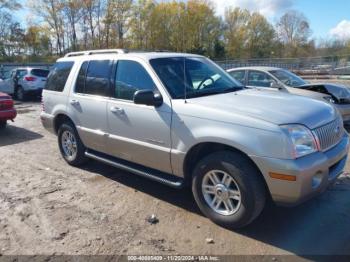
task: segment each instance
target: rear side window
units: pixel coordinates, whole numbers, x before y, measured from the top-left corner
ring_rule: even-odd
[[[127,60],[120,60],[117,65],[117,69],[115,83],[115,97],[120,99],[129,100],[133,100],[134,93],[139,90],[155,90],[155,85],[153,81],[148,73],[142,65],[135,61]]]
[[[49,70],[39,69],[32,69],[31,72],[32,75],[39,77],[47,77],[49,73]]]
[[[26,75],[27,73],[28,75],[28,71],[26,70],[18,70],[16,74],[18,77],[19,78],[20,78]]]
[[[49,73],[45,88],[47,90],[62,92],[64,88],[69,75],[74,63],[75,62],[57,62]]]
[[[78,93],[84,93],[85,91],[85,84],[86,72],[88,67],[88,63],[86,60],[82,65],[79,71],[76,83],[75,92]]]
[[[239,70],[241,71],[235,71],[229,72],[230,75],[241,83],[244,84],[246,83],[244,83],[245,81],[245,71]]]
[[[112,66],[111,60],[92,60],[89,62],[84,62],[81,67],[77,79],[75,92],[79,93],[95,95],[104,96],[108,96],[109,94],[110,75]]]

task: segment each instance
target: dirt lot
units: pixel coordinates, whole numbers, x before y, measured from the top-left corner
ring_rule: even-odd
[[[29,102],[17,106],[19,113],[15,123],[10,123],[9,127],[0,134],[0,254],[182,254],[297,254],[301,256],[323,254],[350,254],[350,177],[346,173],[324,194],[300,206],[293,208],[283,208],[269,205],[258,219],[247,228],[236,231],[230,231],[217,226],[201,215],[196,206],[189,190],[175,190],[139,177],[93,161],[81,169],[70,167],[60,157],[55,137],[44,130],[39,121],[40,103]],[[151,225],[145,219],[153,213],[159,218],[159,223]],[[213,238],[214,244],[206,244],[206,238]],[[346,171],[350,171],[349,164]]]

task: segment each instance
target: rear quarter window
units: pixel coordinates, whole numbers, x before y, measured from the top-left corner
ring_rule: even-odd
[[[57,62],[53,67],[48,76],[48,77],[45,88],[47,90],[62,92],[64,89],[67,80],[72,68],[74,64],[75,63],[71,61],[68,61],[64,62]]]
[[[32,75],[39,77],[47,77],[49,73],[49,70],[41,69],[32,69],[31,72]]]
[[[18,78],[22,78],[23,77],[27,74],[28,74],[28,70],[18,70],[16,74]]]

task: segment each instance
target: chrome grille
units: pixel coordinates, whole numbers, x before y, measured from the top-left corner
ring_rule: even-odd
[[[313,131],[317,138],[321,150],[324,151],[332,147],[338,143],[342,138],[344,131],[343,122],[342,120],[339,116],[338,118],[331,122],[323,126],[317,128],[313,130]]]

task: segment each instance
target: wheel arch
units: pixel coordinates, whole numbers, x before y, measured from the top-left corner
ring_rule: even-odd
[[[266,192],[269,192],[267,184],[264,176],[256,164],[246,153],[239,149],[230,145],[228,145],[216,142],[202,142],[195,145],[190,148],[185,157],[183,164],[183,172],[185,180],[187,185],[191,184],[193,171],[196,165],[200,160],[209,155],[216,152],[223,151],[227,151],[234,152],[239,154],[248,160],[258,171],[262,179],[265,186]]]
[[[55,134],[58,134],[58,130],[60,126],[61,125],[66,122],[69,122],[73,124],[75,128],[75,125],[73,121],[68,115],[61,113],[60,113],[56,115],[54,119],[54,128]]]

